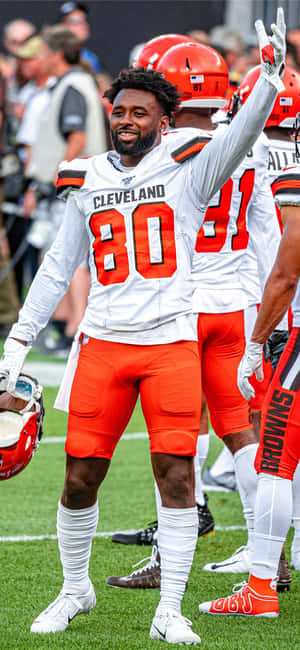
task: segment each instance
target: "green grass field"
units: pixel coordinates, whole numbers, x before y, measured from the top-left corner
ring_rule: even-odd
[[[0,496],[1,501],[0,528],[1,540],[5,537],[26,536],[42,536],[41,540],[31,541],[0,541],[1,570],[0,595],[1,626],[0,648],[15,649],[121,650],[137,650],[166,647],[163,643],[149,640],[149,631],[152,618],[159,596],[157,589],[148,591],[113,589],[105,585],[107,575],[119,575],[131,572],[133,564],[150,554],[149,547],[126,546],[112,544],[110,537],[97,537],[93,543],[90,573],[97,595],[97,604],[89,617],[81,616],[76,618],[64,633],[42,636],[30,634],[29,629],[33,618],[57,596],[63,582],[56,539],[44,538],[56,534],[56,510],[62,487],[64,474],[64,447],[62,442],[50,443],[42,441],[40,448],[28,467],[17,477],[1,483]],[[198,602],[229,594],[234,584],[246,579],[246,575],[212,575],[201,570],[205,562],[224,559],[247,540],[239,499],[236,493],[209,493],[209,505],[214,515],[217,528],[214,536],[199,539],[188,587],[183,603],[183,613],[193,621],[193,629],[201,636],[203,648],[231,650],[282,649],[300,648],[300,574],[293,571],[293,582],[290,593],[280,595],[280,616],[277,620],[216,617],[198,614]],[[100,517],[98,532],[105,532],[142,527],[155,518],[154,494],[147,440],[143,439],[120,440],[107,478],[99,496]],[[63,436],[65,432],[66,415],[52,409],[56,389],[44,389],[46,408],[44,437]],[[143,416],[138,405],[127,432],[145,432]],[[211,463],[218,452],[219,442],[213,435],[208,462]],[[291,529],[286,545],[288,557],[292,533]],[[227,531],[227,526],[238,526],[242,529]]]

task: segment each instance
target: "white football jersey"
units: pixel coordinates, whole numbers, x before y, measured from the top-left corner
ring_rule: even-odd
[[[192,272],[196,287],[193,297],[193,310],[197,312],[218,313],[237,311],[259,302],[261,295],[260,267],[263,259],[269,256],[268,243],[275,230],[278,245],[280,236],[272,193],[269,186],[268,173],[268,142],[266,137],[262,134],[226,183],[211,200],[196,241]],[[225,130],[228,126],[220,125],[215,133],[216,137]]]
[[[293,141],[273,139],[271,137],[269,140],[269,177],[273,196],[275,196],[277,178],[285,167],[296,165],[296,159],[295,144]],[[283,229],[281,216],[279,207],[277,207],[277,215],[281,230]]]
[[[280,207],[284,205],[291,205],[300,206],[300,164],[294,166],[290,166],[282,171],[280,175],[277,176],[275,192],[275,200],[278,206]],[[296,293],[292,303],[293,321],[293,327],[300,327],[300,282],[298,281]]]
[[[197,235],[210,199],[226,181],[251,147],[259,132],[273,103],[276,91],[266,79],[260,77],[250,98],[225,132],[212,140],[209,134],[200,135],[198,129],[187,129],[162,137],[162,142],[145,155],[134,168],[122,167],[119,156],[114,152],[63,163],[59,168],[58,188],[76,187],[81,189],[68,198],[64,219],[54,244],[46,255],[32,285],[19,317],[19,321],[12,329],[10,335],[29,341],[34,340],[38,332],[45,326],[65,292],[76,269],[88,249],[91,283],[88,305],[81,326],[82,330],[93,337],[135,343],[163,343],[183,339],[196,339],[196,327],[191,327],[186,335],[181,318],[192,317],[192,292],[191,263]]]

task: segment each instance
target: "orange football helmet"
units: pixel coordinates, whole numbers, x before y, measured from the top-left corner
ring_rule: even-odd
[[[282,80],[286,88],[277,95],[276,99],[271,112],[266,122],[265,127],[272,127],[277,126],[285,128],[293,128],[297,113],[300,112],[300,74],[291,67],[287,66],[284,73]],[[245,75],[239,87],[239,97],[242,104],[246,101],[260,75],[260,66],[256,66]]]
[[[164,34],[153,38],[146,43],[140,52],[135,65],[136,68],[143,67],[155,70],[161,57],[162,57],[169,48],[180,43],[194,41],[187,36],[178,34]]]
[[[225,98],[229,83],[229,74],[227,66],[223,58],[217,51],[210,47],[202,44],[189,42],[175,45],[166,52],[161,58],[157,67],[157,71],[163,72],[166,79],[176,86],[181,96],[181,107],[197,107],[201,108],[208,107],[223,108],[227,102]]]

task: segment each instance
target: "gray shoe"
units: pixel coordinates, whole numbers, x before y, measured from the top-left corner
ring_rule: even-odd
[[[211,468],[207,466],[203,474],[202,479],[204,486],[209,486],[213,487],[217,489],[225,489],[229,491],[236,491],[237,489],[236,477],[234,472],[227,472],[220,475],[216,478],[212,476],[211,472]]]

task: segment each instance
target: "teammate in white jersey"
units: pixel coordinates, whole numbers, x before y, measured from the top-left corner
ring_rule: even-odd
[[[192,263],[192,277],[194,282],[193,311],[198,314],[198,337],[203,389],[208,405],[212,427],[233,455],[240,495],[248,531],[247,545],[225,560],[206,564],[204,569],[213,572],[245,572],[249,570],[254,538],[254,509],[257,481],[254,463],[258,439],[249,420],[249,406],[236,386],[237,369],[245,348],[245,311],[248,306],[249,295],[242,282],[241,269],[250,238],[254,251],[254,271],[248,269],[249,282],[254,274],[254,285],[258,274],[257,264],[270,272],[280,240],[280,231],[268,178],[268,140],[262,135],[228,181],[212,199],[197,237]],[[225,96],[228,85],[228,70],[222,57],[213,49],[197,43],[182,43],[171,47],[160,59],[156,67],[166,79],[178,87],[181,96],[179,110],[174,118],[176,127],[198,127],[199,138],[215,127],[210,116],[217,109],[225,105]],[[159,585],[157,559],[152,556],[149,563],[128,576],[107,578],[108,585],[127,588],[152,588]],[[198,436],[197,453],[205,458],[204,446],[207,454],[209,433]],[[196,475],[196,501],[202,508],[205,504],[198,471]],[[184,138],[188,128],[181,128],[182,134],[176,129],[165,136],[170,141]],[[221,125],[214,131],[214,137],[219,138],[229,125]],[[127,540],[136,535],[115,534],[113,541]],[[161,504],[158,488],[156,489],[158,523]],[[280,588],[286,588],[287,580],[280,570]],[[261,290],[254,303],[260,303]]]
[[[150,631],[150,637],[173,643],[200,643],[199,639],[181,613],[181,603],[193,558],[198,528],[193,486],[193,463],[200,418],[199,400],[200,370],[194,318],[191,312],[191,259],[197,233],[210,198],[227,179],[256,139],[282,85],[279,74],[284,71],[285,27],[282,9],[269,39],[259,20],[257,28],[262,58],[262,77],[251,97],[222,138],[197,143],[197,148],[186,147],[172,154],[168,141],[161,140],[161,131],[166,129],[171,113],[178,107],[176,90],[156,72],[124,71],[114,83],[107,95],[112,102],[111,129],[116,151],[61,166],[58,187],[80,186],[80,190],[68,198],[63,224],[33,283],[19,318],[5,344],[0,370],[8,373],[7,390],[12,392],[28,350],[37,333],[47,322],[66,289],[75,269],[88,248],[92,281],[88,306],[80,328],[79,357],[73,364],[74,377],[70,380],[73,350],[68,369],[71,391],[69,402],[66,481],[58,511],[58,537],[65,584],[58,598],[32,623],[31,632],[45,633],[65,630],[73,616],[89,612],[95,604],[95,594],[88,572],[92,538],[96,530],[98,514],[97,497],[98,489],[107,472],[113,451],[128,421],[140,392],[149,433],[153,468],[162,498],[159,533],[162,572],[161,597]]]
[[[293,69],[287,66],[283,78],[285,88],[277,97],[265,126],[264,132],[268,139],[269,153],[269,179],[274,196],[276,179],[284,167],[295,164],[295,148],[292,135],[293,120],[300,109],[300,78],[298,73]],[[269,259],[268,250],[272,248],[272,239],[268,241],[267,254],[266,258],[262,257],[258,269],[257,264],[255,246],[253,248],[250,235],[250,242],[240,270],[242,283],[248,295],[247,330],[251,334],[256,316],[256,310],[260,301],[266,278],[269,272]],[[252,382],[255,387],[255,397],[251,401],[251,411],[255,428],[259,433],[260,421],[260,413],[264,397],[273,373],[271,364],[264,364],[264,381],[260,383],[253,378]],[[245,75],[239,87],[238,92],[235,97],[237,101],[243,104],[247,99],[259,76],[259,66],[256,66]],[[276,333],[272,335],[272,349],[278,361],[278,355],[287,339],[287,319],[284,319]],[[213,476],[219,479],[219,474],[224,470],[219,462],[217,467],[213,466]],[[280,209],[276,206],[277,214],[282,233],[282,223]]]
[[[238,372],[238,385],[245,398],[249,399],[255,393],[248,380],[254,371],[258,379],[263,377],[262,358],[263,345],[280,321],[292,300],[294,318],[292,330],[287,344],[281,357],[263,405],[261,439],[255,463],[259,478],[255,509],[255,542],[249,580],[239,591],[228,597],[200,604],[199,611],[214,614],[277,617],[279,612],[279,604],[276,592],[276,572],[282,544],[286,537],[292,519],[292,479],[300,459],[299,411],[300,405],[300,241],[300,166],[286,168],[277,179],[275,197],[282,211],[285,228],[274,267],[266,284],[259,313]]]
[[[278,175],[285,164],[292,164],[295,160],[295,148],[292,136],[292,129],[295,117],[300,108],[300,75],[294,70],[287,66],[283,79],[286,88],[279,93],[266,123],[264,132],[268,139],[267,143],[269,151],[269,182],[274,195]],[[274,228],[269,228],[266,221],[263,232],[260,227],[251,232],[247,251],[240,268],[240,279],[248,298],[248,307],[246,311],[246,340],[251,335],[263,289],[271,268],[270,263],[274,258],[278,244],[278,233],[274,235]],[[258,382],[255,377],[250,379],[255,389],[255,396],[250,399],[252,418],[259,433],[262,404],[280,356],[288,337],[288,319],[286,314],[267,343],[268,357],[268,363],[264,362],[264,382]],[[224,561],[207,566],[211,570],[223,572],[245,571],[249,570],[249,560],[244,562],[248,554],[246,549],[242,547],[241,551]],[[295,496],[294,505],[295,536],[293,546],[293,555],[298,546],[300,550],[300,500],[296,496],[299,492],[300,466],[295,475],[293,486]],[[242,104],[247,100],[259,76],[259,65],[245,75],[238,91],[239,97]],[[287,560],[282,552],[279,568],[279,578],[276,588],[286,590],[291,581]],[[282,232],[282,225],[280,211],[277,206],[278,221]],[[264,221],[264,207],[263,202],[261,206],[262,224]],[[292,565],[296,564],[292,557]]]
[[[269,178],[273,194],[275,196],[278,180],[284,167],[293,166],[297,159],[293,134],[296,117],[300,110],[300,76],[297,71],[287,66],[283,78],[285,90],[279,93],[266,123],[264,131],[268,138],[269,146]],[[294,535],[291,551],[291,565],[300,571],[300,463],[295,473],[292,485],[293,491],[293,513]],[[275,331],[271,335],[267,343],[268,355],[275,371],[288,338],[287,315],[277,326]],[[240,86],[239,93],[242,103],[246,101],[259,76],[259,65],[247,73]],[[264,377],[264,382],[251,381],[255,389],[256,395],[250,402],[256,402],[261,407],[268,385]],[[282,232],[283,228],[281,210],[276,206],[279,223]],[[288,313],[291,327],[292,323],[292,312],[291,307]]]

